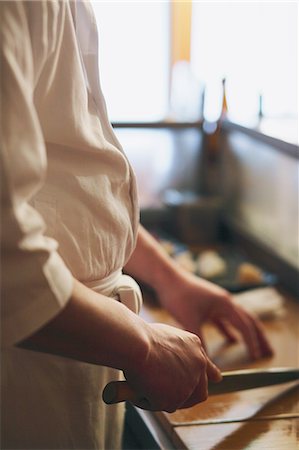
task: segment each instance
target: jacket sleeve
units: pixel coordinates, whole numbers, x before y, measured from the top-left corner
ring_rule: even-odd
[[[0,100],[1,126],[1,346],[7,346],[15,344],[36,331],[57,314],[64,307],[71,295],[73,278],[57,251],[58,243],[45,235],[46,228],[43,219],[30,204],[31,199],[44,183],[47,167],[47,156],[41,129],[34,105],[35,62],[33,57],[31,37],[29,31],[28,16],[25,11],[24,2],[1,2],[1,83]],[[45,58],[47,41],[40,36],[44,52],[41,56],[39,63]],[[43,16],[43,24],[47,22]]]

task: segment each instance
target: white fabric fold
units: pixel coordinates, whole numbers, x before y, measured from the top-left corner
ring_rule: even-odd
[[[101,280],[96,280],[89,282],[85,283],[86,286],[101,294],[114,298],[122,303],[135,313],[139,314],[142,304],[142,293],[138,284],[133,278],[127,275],[123,274],[121,270],[113,272],[108,276]]]

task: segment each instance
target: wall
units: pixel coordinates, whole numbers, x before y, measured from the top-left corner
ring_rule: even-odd
[[[125,152],[133,167],[137,177],[140,205],[142,209],[154,208],[158,208],[162,206],[165,193],[167,189],[175,189],[183,191],[198,191],[200,183],[199,170],[201,166],[200,162],[202,155],[202,132],[197,128],[175,129],[160,128],[115,128],[116,134],[123,147]]]
[[[298,177],[299,173],[298,156],[285,153],[276,145],[248,135],[242,131],[231,129],[222,133],[220,144],[220,150],[222,158],[222,164],[221,183],[225,201],[225,214],[227,219],[236,223],[250,235],[259,240],[293,266],[299,268],[298,219]]]

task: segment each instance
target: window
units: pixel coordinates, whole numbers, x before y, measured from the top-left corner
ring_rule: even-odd
[[[205,114],[209,120],[218,119],[221,106],[221,80],[225,77],[228,108],[230,117],[238,121],[250,121],[258,117],[260,106],[260,95],[262,100],[262,111],[265,117],[278,118],[297,118],[297,81],[298,77],[297,66],[297,39],[298,5],[293,2],[225,2],[199,2],[193,1],[192,43],[192,69],[197,78],[206,85],[206,105]]]
[[[229,118],[247,126],[256,126],[262,111],[263,123],[259,123],[261,131],[271,135],[271,129],[285,140],[298,143],[297,117],[298,113],[298,91],[297,87],[298,69],[298,46],[297,39],[298,7],[297,2],[280,1],[240,2],[219,1],[215,2],[188,0],[180,2],[175,0],[130,2],[125,0],[114,2],[92,2],[100,33],[100,76],[110,118],[113,122],[147,122],[171,119],[181,121],[191,121],[199,119],[202,112],[202,99],[204,90],[204,117],[212,122],[219,118],[222,98],[222,79],[226,78],[226,89]]]
[[[107,104],[109,116],[112,121],[132,121],[137,122],[162,120],[168,113],[169,72],[169,2],[131,2],[127,1],[109,2],[92,2],[99,30],[99,57],[101,84]]]

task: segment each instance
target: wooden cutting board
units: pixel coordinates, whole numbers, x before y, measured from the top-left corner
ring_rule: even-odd
[[[299,386],[295,387],[295,383],[256,389],[211,397],[205,402],[188,409],[178,411],[172,414],[164,413],[154,413],[160,427],[168,436],[176,449],[201,450],[242,450],[246,449],[255,450],[298,450],[299,432]],[[275,353],[273,357],[252,363],[249,359],[243,343],[228,346],[214,328],[208,325],[204,328],[209,349],[209,354],[222,370],[230,370],[243,368],[284,367],[296,367],[299,363],[299,304],[284,293],[286,312],[283,318],[264,322],[267,334],[273,346]],[[148,322],[162,322],[174,325],[178,325],[165,311],[150,303],[146,303],[142,315]]]
[[[251,442],[250,449],[274,449],[281,450],[285,448],[289,450],[297,449],[299,429],[299,385],[295,383],[289,383],[284,386],[274,386],[231,394],[222,395],[211,397],[205,402],[188,409],[180,410],[174,413],[156,413],[156,417],[160,424],[176,447],[180,449],[198,449],[202,450],[209,449],[225,449],[229,450],[246,448],[245,441]],[[272,442],[266,441],[262,444],[265,434],[268,434],[270,429]],[[253,437],[256,432],[256,440],[255,444]],[[287,431],[287,440],[285,435]]]
[[[288,418],[299,417],[299,387],[298,383],[289,383],[284,386],[272,386],[234,393],[212,396],[205,402],[198,404],[191,408],[178,410],[172,414],[163,412],[156,413],[159,420],[163,423],[164,427],[168,427],[209,424],[221,423],[238,422],[244,421],[254,417],[259,419],[274,418]]]

